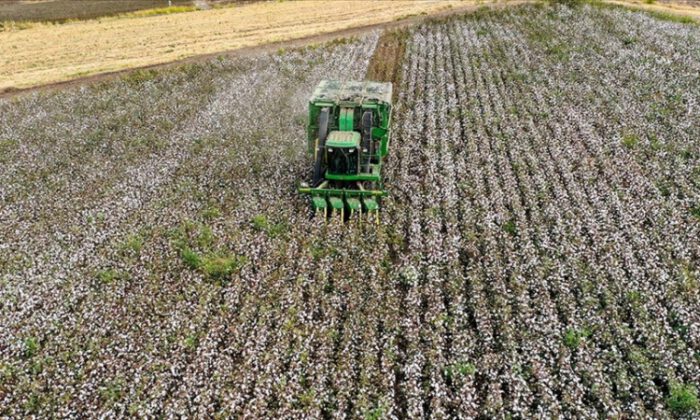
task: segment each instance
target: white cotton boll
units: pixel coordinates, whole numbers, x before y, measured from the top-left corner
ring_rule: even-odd
[[[139,84],[129,79],[0,102],[0,148],[9,150],[0,177],[0,276],[0,331],[2,375],[12,386],[0,400],[10,416],[43,415],[245,417],[495,417],[506,414],[524,417],[668,416],[668,384],[697,382],[700,370],[693,347],[700,336],[697,302],[699,228],[690,212],[697,204],[697,77],[700,37],[694,28],[632,12],[586,6],[515,9],[423,25],[408,30],[394,106],[391,151],[383,169],[387,190],[380,227],[328,223],[311,217],[306,201],[292,187],[310,171],[304,145],[308,93],[323,78],[363,79],[381,35],[378,31],[334,45],[240,58],[223,58],[163,72]],[[233,272],[218,278],[211,271],[231,257],[245,257]],[[46,400],[32,397],[39,386]]]

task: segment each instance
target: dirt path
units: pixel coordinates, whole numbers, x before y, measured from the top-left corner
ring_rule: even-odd
[[[408,35],[408,31],[404,29],[385,30],[378,41],[377,46],[370,62],[366,75],[366,80],[371,80],[388,82],[392,82],[395,86],[399,86],[401,75],[401,64],[405,55],[406,41]],[[396,100],[398,94],[398,90],[393,90],[393,99]]]

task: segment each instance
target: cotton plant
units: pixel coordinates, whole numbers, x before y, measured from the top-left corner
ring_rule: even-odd
[[[305,153],[306,100],[320,79],[363,79],[381,34],[374,32],[346,42],[240,58],[219,58],[162,72],[144,72],[96,85],[30,95],[0,102],[0,145],[7,151],[0,177],[0,256],[0,343],[0,413],[8,415],[209,417],[213,416],[311,418],[497,417],[506,414],[523,417],[669,416],[681,413],[671,392],[687,392],[700,383],[698,297],[700,226],[693,212],[698,203],[697,71],[700,54],[697,28],[622,10],[555,6],[518,8],[409,27],[393,111],[392,141],[384,175],[391,195],[383,199],[381,225],[323,220],[293,188],[310,174],[310,162]]]

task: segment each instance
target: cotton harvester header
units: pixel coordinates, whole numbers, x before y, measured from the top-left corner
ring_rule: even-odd
[[[390,135],[392,84],[388,83],[323,80],[316,88],[309,102],[309,114],[307,131],[308,151],[314,158],[313,178],[311,184],[302,183],[298,191],[311,195],[313,209],[326,215],[337,214],[342,218],[361,211],[366,212],[378,221],[379,199],[387,194],[383,189],[381,172],[383,159],[388,153]]]

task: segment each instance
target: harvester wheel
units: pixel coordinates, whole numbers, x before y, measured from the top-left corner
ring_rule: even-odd
[[[318,118],[318,133],[316,145],[315,156],[316,157],[314,165],[313,184],[314,187],[318,186],[323,180],[323,157],[328,130],[329,114],[329,108],[322,108]]]

